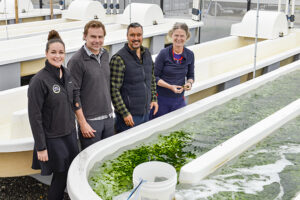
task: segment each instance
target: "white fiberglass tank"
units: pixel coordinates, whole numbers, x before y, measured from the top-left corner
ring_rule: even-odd
[[[102,20],[101,19],[105,18],[106,12],[101,3],[97,1],[89,0],[76,0],[71,3],[65,16],[63,16],[67,19],[80,20],[98,19]]]
[[[284,36],[288,34],[288,25],[286,17],[284,13],[275,11],[259,11],[258,24],[258,38],[263,39],[276,39],[276,38]],[[257,11],[255,10],[251,10],[246,13],[243,18],[242,22],[235,24],[234,23],[231,27],[231,35],[238,36],[250,37],[254,38],[256,33],[256,29]]]
[[[121,24],[125,24],[127,25],[131,23],[132,22],[137,22],[141,24],[143,26],[151,26],[157,24],[159,20],[161,20],[164,18],[163,13],[161,9],[158,5],[154,4],[136,3],[130,3],[125,9],[122,16],[119,16],[119,21]]]

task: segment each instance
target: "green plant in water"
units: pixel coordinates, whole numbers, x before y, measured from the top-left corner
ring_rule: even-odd
[[[191,140],[190,133],[182,131],[176,131],[167,136],[159,135],[156,144],[143,144],[133,149],[128,150],[123,152],[121,155],[114,159],[104,162],[101,166],[97,168],[90,174],[89,183],[93,189],[102,199],[107,200],[111,200],[113,196],[116,196],[133,188],[132,179],[133,169],[138,165],[145,162],[152,161],[159,161],[166,162],[174,166],[177,171],[185,164],[190,160],[196,157],[194,153],[184,151],[184,149],[188,144]]]

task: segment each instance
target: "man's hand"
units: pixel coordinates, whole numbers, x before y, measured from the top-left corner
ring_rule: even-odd
[[[38,160],[44,162],[48,161],[48,154],[47,149],[42,151],[37,151],[37,154]]]
[[[126,125],[127,126],[133,127],[134,126],[134,122],[131,114],[129,114],[129,115],[123,118]]]
[[[157,102],[151,102],[150,107],[150,109],[151,111],[154,106],[153,116],[154,114],[155,116],[158,111],[158,107],[159,107]]]
[[[81,124],[80,125],[80,129],[82,134],[84,138],[91,138],[95,137],[94,133],[97,131],[95,130],[86,122],[85,122]]]

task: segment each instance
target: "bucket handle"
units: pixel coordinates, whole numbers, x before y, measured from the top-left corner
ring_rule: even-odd
[[[142,184],[143,183],[147,181],[142,179],[141,180],[137,186],[132,190],[128,198],[126,199],[129,200],[132,196],[138,189]]]

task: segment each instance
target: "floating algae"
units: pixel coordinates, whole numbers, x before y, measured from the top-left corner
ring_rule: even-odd
[[[251,149],[242,154],[239,158],[232,161],[228,164],[224,166],[215,173],[202,181],[196,186],[189,187],[182,185],[177,185],[177,192],[186,200],[216,200],[220,199],[233,200],[241,199],[262,200],[291,200],[300,190],[300,139],[299,135],[300,125],[300,116],[285,125],[276,131],[271,135]]]
[[[104,161],[96,164],[90,172],[89,177],[89,183],[95,192],[104,200],[111,200],[113,196],[116,196],[128,190],[132,189],[132,174],[134,167],[141,163],[154,160],[166,162],[174,166],[178,172],[183,165],[213,148],[228,139],[282,108],[292,102],[300,98],[300,71],[298,70],[281,77],[244,95],[233,99],[228,102],[209,110],[181,123],[170,129],[152,136],[152,139],[144,142],[128,150],[121,150],[108,158]]]

